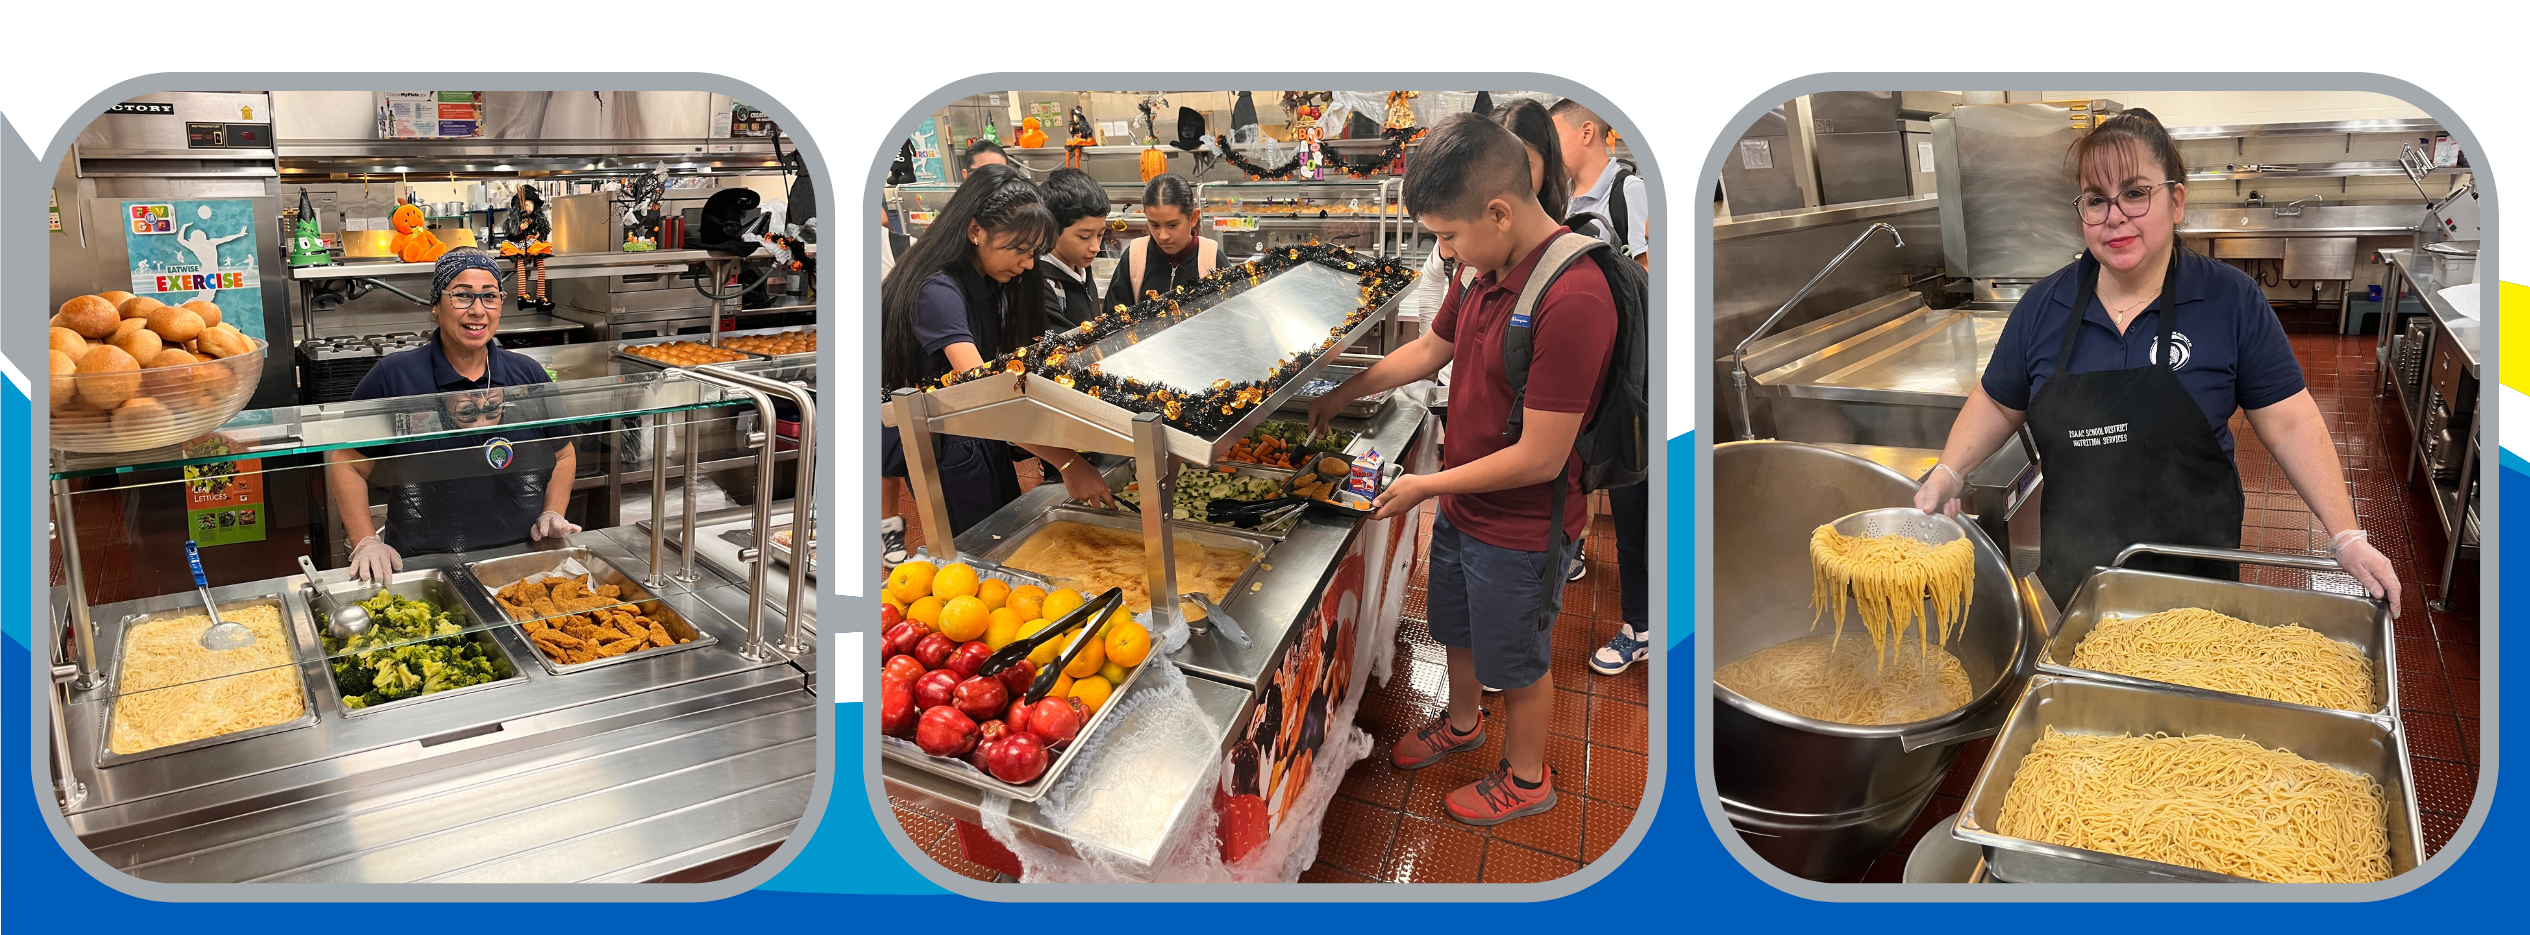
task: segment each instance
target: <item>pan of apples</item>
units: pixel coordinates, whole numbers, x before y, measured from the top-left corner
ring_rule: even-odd
[[[1021,636],[996,644],[979,639],[962,642],[910,615],[889,621],[891,606],[883,609],[880,687],[881,753],[887,758],[1015,800],[1033,802],[1044,795],[1111,707],[1109,693],[1071,692],[1067,670],[1081,668],[1118,624],[1134,627],[1121,589],[1111,588]],[[1143,667],[1136,665],[1111,694],[1120,700]]]

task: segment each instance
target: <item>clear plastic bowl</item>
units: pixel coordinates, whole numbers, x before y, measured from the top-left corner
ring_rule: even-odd
[[[218,428],[240,413],[256,390],[269,348],[267,342],[256,340],[251,352],[177,367],[149,368],[123,373],[60,374],[51,376],[50,446],[57,450],[82,453],[114,453],[149,450],[192,439]],[[100,401],[119,401],[111,412],[99,408]],[[157,405],[131,406],[134,399],[153,399]]]

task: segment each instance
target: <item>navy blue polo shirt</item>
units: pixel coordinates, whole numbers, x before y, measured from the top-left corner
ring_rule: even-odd
[[[2175,293],[2177,309],[2173,335],[2179,382],[2200,406],[2226,454],[2235,448],[2228,421],[2235,410],[2265,408],[2304,390],[2304,377],[2280,322],[2256,281],[2239,269],[2193,252],[2181,251]],[[2078,291],[2084,258],[2032,286],[2010,314],[1982,378],[1984,392],[2003,407],[2024,411],[2052,373]],[[2082,331],[2068,373],[2129,369],[2152,364],[2162,310],[2158,298],[2120,334],[2096,296],[2081,318]]]
[[[360,400],[429,395],[460,391],[550,383],[551,379],[543,366],[528,356],[494,345],[487,347],[488,361],[482,378],[468,380],[452,368],[435,336],[429,344],[384,356],[354,389],[351,399]],[[495,435],[516,443],[568,432],[558,427],[531,426],[360,449],[369,456],[396,455],[479,446]],[[542,420],[543,400],[504,399],[504,420],[515,422]],[[439,423],[416,420],[409,431],[436,431],[428,426]]]

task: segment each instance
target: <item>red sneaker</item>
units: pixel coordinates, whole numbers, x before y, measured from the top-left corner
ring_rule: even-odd
[[[1474,730],[1463,734],[1456,731],[1446,710],[1437,715],[1431,722],[1398,740],[1392,753],[1392,764],[1401,769],[1418,769],[1439,762],[1448,755],[1459,751],[1477,748],[1483,744],[1485,713],[1480,709],[1479,722]]]
[[[1467,785],[1452,791],[1445,799],[1445,804],[1452,817],[1464,823],[1481,826],[1495,825],[1520,817],[1544,812],[1554,807],[1557,800],[1553,769],[1549,767],[1542,782],[1534,789],[1523,788],[1514,781],[1507,759],[1500,762],[1496,770]]]

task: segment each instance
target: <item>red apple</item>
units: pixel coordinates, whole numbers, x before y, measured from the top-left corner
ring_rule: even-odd
[[[928,632],[917,622],[908,620],[899,622],[883,631],[882,658],[889,658],[897,655],[910,654],[919,642]]]
[[[901,610],[894,605],[882,602],[880,610],[880,629],[883,634],[905,619]]]
[[[909,655],[897,654],[888,658],[882,669],[883,676],[898,678],[910,683],[920,678],[927,670],[919,661]]]
[[[1045,742],[1035,733],[1023,732],[1008,735],[986,749],[983,755],[986,771],[996,778],[1008,783],[1021,784],[1032,782],[1043,775],[1050,761]]]
[[[974,721],[954,707],[940,706],[926,709],[919,718],[915,733],[915,741],[925,752],[935,756],[952,757],[962,756],[973,749],[978,739],[978,728]]]
[[[927,711],[932,708],[951,704],[953,694],[962,680],[954,673],[944,669],[927,672],[912,684],[912,697],[918,707]]]
[[[994,651],[990,646],[981,641],[970,641],[959,645],[944,663],[945,668],[958,672],[962,678],[974,677]]]
[[[1048,697],[1030,706],[1026,719],[1027,731],[1040,736],[1048,745],[1070,741],[1076,737],[1088,717],[1084,706],[1078,699],[1067,697]]]
[[[1002,719],[1012,732],[1024,732],[1029,730],[1027,719],[1030,707],[1023,699],[1014,696],[1005,710]]]
[[[1004,721],[997,719],[983,721],[979,726],[980,744],[988,744],[1014,733]]]
[[[1008,691],[997,679],[974,677],[958,682],[953,689],[951,703],[971,718],[979,720],[995,718],[1004,711],[1009,699]]]
[[[885,734],[902,738],[910,738],[914,736],[920,709],[914,704],[911,684],[902,680],[888,679],[883,681],[881,705],[882,729]]]
[[[948,658],[957,648],[957,642],[941,634],[931,633],[922,637],[915,645],[911,654],[928,669],[940,669]]]
[[[1037,675],[1037,668],[1032,660],[1023,659],[995,675],[1005,686],[1013,699],[1022,696],[1029,690]]]

